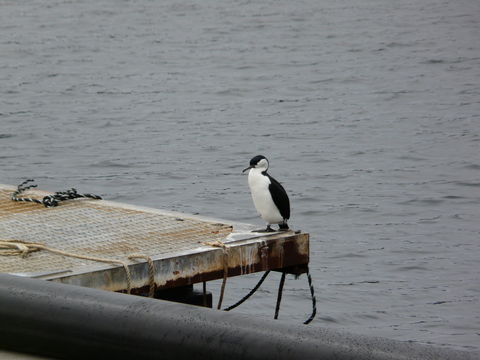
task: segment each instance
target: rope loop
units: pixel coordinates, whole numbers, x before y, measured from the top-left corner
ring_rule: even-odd
[[[217,309],[220,311],[223,300],[226,284],[228,276],[228,269],[229,251],[229,247],[224,243],[219,240],[215,240],[217,241],[207,242],[203,242],[204,245],[206,245],[214,247],[218,247],[223,249],[223,270],[224,274],[221,288],[219,300],[217,305]]]
[[[146,260],[148,264],[149,284],[149,297],[152,298],[154,297],[156,287],[155,280],[155,265],[151,257],[145,255],[139,254],[134,254],[127,257],[130,259],[135,259],[140,258]]]
[[[41,250],[42,244],[33,243],[29,243],[18,240],[0,240],[0,255],[5,256],[17,256],[19,255],[23,258],[27,257],[30,253]]]

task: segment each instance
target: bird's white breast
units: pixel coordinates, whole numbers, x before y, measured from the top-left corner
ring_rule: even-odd
[[[248,182],[255,207],[263,219],[270,224],[275,224],[282,223],[283,219],[273,200],[269,190],[270,180],[268,177],[262,174],[260,169],[251,168],[248,177]]]

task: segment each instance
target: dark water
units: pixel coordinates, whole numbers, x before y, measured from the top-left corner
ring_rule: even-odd
[[[442,1],[326,0],[207,1],[119,1],[115,0],[59,1],[0,1],[0,183],[16,184],[32,176],[44,190],[64,190],[73,186],[81,192],[100,193],[107,199],[261,224],[254,211],[243,170],[252,156],[261,153],[270,158],[271,173],[285,185],[293,205],[292,227],[312,233],[311,263],[320,314],[313,325],[467,350],[480,350],[480,2],[476,0]],[[280,318],[299,323],[309,315],[310,303],[306,278],[287,278]],[[271,319],[279,276],[274,274],[251,301],[236,310]],[[256,283],[257,275],[228,280],[225,305],[235,302]],[[218,282],[210,288],[218,294]]]

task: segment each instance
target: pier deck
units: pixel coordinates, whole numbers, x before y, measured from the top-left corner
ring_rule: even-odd
[[[292,268],[299,273],[303,272],[309,260],[309,234],[290,231],[265,234],[252,232],[252,225],[238,223],[192,215],[130,205],[102,200],[78,199],[61,202],[58,207],[47,208],[40,204],[12,201],[10,197],[17,187],[0,184],[0,241],[13,240],[43,244],[51,248],[84,256],[98,257],[119,260],[127,263],[131,274],[131,289],[148,288],[149,280],[148,262],[144,259],[129,259],[130,255],[138,254],[146,256],[153,260],[155,270],[154,279],[156,289],[168,289],[223,278],[225,261],[224,249],[205,244],[215,242],[224,243],[228,249],[228,277],[269,270]],[[58,255],[41,249],[26,256],[0,256],[0,272],[113,291],[126,291],[128,284],[125,269],[119,263],[106,263]],[[23,196],[40,199],[50,193],[38,190],[28,190]]]

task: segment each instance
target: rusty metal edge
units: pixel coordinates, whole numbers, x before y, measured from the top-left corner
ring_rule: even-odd
[[[258,272],[308,264],[309,260],[309,235],[305,233],[299,233],[287,232],[250,239],[240,240],[229,244],[228,276],[230,277]],[[202,251],[185,252],[180,256],[165,257],[153,259],[155,266],[155,285],[157,289],[163,289],[194,284],[223,278],[223,265],[224,257],[222,248],[205,247]],[[101,268],[94,271],[63,274],[44,277],[43,279],[61,283],[95,288],[112,291],[125,291],[127,287],[126,274],[124,268],[119,266]],[[132,289],[141,289],[148,287],[148,265],[143,261],[129,265],[132,278]]]

